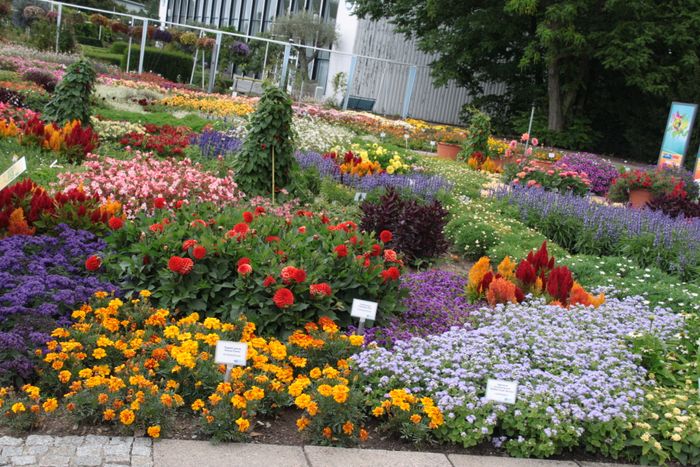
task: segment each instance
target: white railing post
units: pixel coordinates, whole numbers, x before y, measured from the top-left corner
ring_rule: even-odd
[[[215,45],[211,57],[210,70],[208,90],[209,93],[212,93],[214,88],[219,58],[222,40],[222,33],[217,31]]]
[[[143,73],[144,58],[147,39],[148,29],[148,19],[144,19],[143,24],[141,42],[139,62],[138,74]]]
[[[58,4],[58,9],[56,26],[57,30],[56,31],[55,52],[58,53],[59,51],[59,42],[61,25],[62,17],[62,4]]]

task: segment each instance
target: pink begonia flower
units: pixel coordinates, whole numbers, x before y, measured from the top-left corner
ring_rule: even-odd
[[[532,146],[537,146],[539,142],[537,138],[532,138],[531,142]]]
[[[509,148],[513,150],[515,150],[517,147],[517,142],[515,140],[511,140],[511,142],[509,144]]]
[[[531,136],[527,133],[523,133],[521,137],[521,141],[524,142],[528,141],[530,137]]]
[[[554,170],[551,170],[551,169],[547,171],[547,174],[550,175],[554,175],[555,171],[554,173]]]
[[[535,185],[537,185],[537,181],[533,180],[529,180],[527,183],[527,187],[531,187]]]
[[[507,157],[507,158],[512,156],[512,151],[509,147],[509,149],[506,149],[505,153],[505,157]]]
[[[526,155],[528,156],[532,155],[532,147],[529,147],[525,152]]]

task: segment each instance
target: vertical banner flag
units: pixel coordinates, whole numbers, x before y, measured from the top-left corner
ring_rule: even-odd
[[[700,183],[700,146],[698,149],[697,159],[694,174],[694,178],[697,183]]]
[[[677,168],[682,166],[689,142],[698,105],[694,104],[673,102],[669,114],[665,130],[658,162],[659,167],[669,166]]]

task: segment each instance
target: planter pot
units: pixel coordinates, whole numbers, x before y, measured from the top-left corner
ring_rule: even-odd
[[[629,196],[629,202],[631,207],[636,209],[642,208],[648,204],[653,198],[653,194],[650,190],[642,189],[636,189],[630,191]]]
[[[497,171],[502,172],[505,164],[505,160],[500,158],[498,159],[493,159],[492,161]]]
[[[463,149],[460,145],[449,143],[438,142],[437,147],[437,156],[441,158],[452,160],[457,160],[457,154]]]

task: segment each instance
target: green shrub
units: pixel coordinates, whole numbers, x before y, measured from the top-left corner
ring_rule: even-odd
[[[157,73],[170,80],[178,82],[182,82],[185,78],[190,76],[193,64],[193,60],[192,56],[182,53],[165,51],[154,47],[146,47],[144,54],[144,71],[149,71]],[[129,64],[129,70],[135,70],[138,68],[140,52],[140,47],[136,46],[132,46],[132,51]],[[128,50],[124,50],[122,57],[121,64],[122,69],[126,69]]]
[[[82,48],[83,54],[87,57],[97,60],[105,62],[117,66],[121,66],[122,55],[110,52],[106,49],[88,46]]]
[[[96,38],[84,36],[76,36],[76,41],[80,44],[96,47],[100,48],[104,47],[102,41]]]
[[[95,70],[87,59],[82,58],[69,66],[63,78],[56,87],[53,97],[44,110],[44,116],[48,121],[60,123],[76,120],[85,123],[89,123],[91,114],[90,103],[90,97],[96,76]]]
[[[266,85],[264,92],[255,112],[250,118],[250,122],[248,126],[248,135],[240,153],[234,162],[236,181],[241,189],[249,195],[271,194],[273,189],[272,184],[273,173],[275,178],[275,190],[286,187],[291,183],[292,175],[298,167],[294,153],[292,125],[292,101],[285,91],[273,85]]]
[[[500,240],[494,228],[489,224],[485,222],[481,222],[471,216],[457,214],[449,221],[445,227],[445,234],[451,241],[454,245],[454,248],[467,259],[475,261],[483,256],[487,256],[489,249],[497,244]]]
[[[110,53],[117,54],[123,54],[123,53],[128,51],[128,43],[123,41],[119,41],[112,43],[112,44],[109,49]]]

